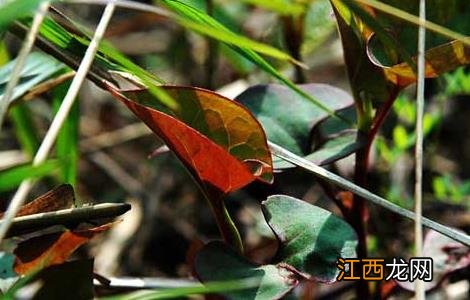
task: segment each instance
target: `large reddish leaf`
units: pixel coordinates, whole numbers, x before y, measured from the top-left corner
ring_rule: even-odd
[[[251,113],[241,105],[216,93],[198,88],[174,86],[160,86],[160,88],[176,101],[178,107],[171,109],[162,105],[147,89],[120,91],[109,84],[108,88],[115,97],[120,100],[155,132],[179,158],[197,179],[206,187],[214,188],[224,194],[238,189],[258,178],[268,182],[272,182],[272,162],[265,134],[261,126]]]
[[[48,266],[60,264],[66,261],[69,256],[79,247],[87,242],[96,235],[109,229],[112,225],[112,222],[98,227],[87,229],[72,231],[68,230],[47,234],[32,238],[20,243],[14,251],[16,257],[14,269],[17,274],[24,275],[38,270]]]

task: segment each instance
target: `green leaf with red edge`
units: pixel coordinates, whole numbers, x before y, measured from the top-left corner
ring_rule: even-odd
[[[222,242],[214,241],[204,246],[197,254],[194,262],[195,270],[199,279],[203,282],[210,282],[215,281],[220,282],[234,280],[251,280],[255,281],[254,288],[228,292],[224,293],[228,298],[238,300],[238,299],[263,300],[280,299],[290,292],[294,287],[298,285],[301,277],[298,273],[287,265],[283,264],[275,265],[267,265],[257,266],[248,261],[238,253]]]
[[[345,9],[348,9],[356,15],[356,19],[365,24],[376,33],[372,35],[365,33],[362,39],[365,44],[362,48],[367,54],[371,61],[377,66],[384,69],[385,76],[391,83],[403,88],[416,81],[416,76],[409,64],[415,64],[416,58],[412,59],[411,55],[417,52],[416,48],[418,36],[418,26],[414,24],[388,14],[366,5],[360,5],[350,0],[342,1],[343,5],[336,0],[332,0],[337,10],[343,10],[342,15],[345,16]],[[441,74],[470,63],[470,50],[460,41],[455,40],[451,42],[433,32],[428,31],[426,38],[426,77],[436,77]],[[464,1],[456,0],[443,1],[439,0],[428,0],[426,6],[426,19],[437,24],[444,24],[447,29],[464,34],[468,34],[470,26],[467,21],[470,10],[469,6]],[[381,0],[381,1],[401,10],[418,16],[418,1]],[[348,25],[352,26],[353,22]]]
[[[371,62],[366,51],[366,41],[372,35],[372,31],[364,24],[362,20],[355,16],[349,7],[339,0],[331,0],[338,26],[344,54],[344,58],[353,96],[356,102],[356,106],[360,112],[365,109],[364,105],[369,102],[379,106],[379,104],[386,101],[391,93],[392,86],[387,80],[382,69]],[[358,128],[362,128],[362,124],[359,124]]]
[[[466,46],[461,41],[453,41],[427,50],[425,53],[426,66],[425,64],[425,76],[428,78],[435,78],[442,74],[453,70],[457,67],[470,64],[470,47]],[[401,87],[405,87],[410,84],[416,82],[416,75],[407,63],[401,63],[390,66],[388,66],[375,57],[373,51],[369,51],[369,55],[372,61],[378,66],[383,68],[388,80]],[[373,38],[369,44],[370,48],[375,40]]]
[[[121,101],[155,132],[179,158],[190,171],[196,179],[202,183],[205,188],[215,188],[218,192],[227,193],[236,190],[257,179],[268,182],[272,182],[272,161],[265,134],[261,126],[251,113],[239,104],[214,92],[198,88],[166,85],[158,87],[175,100],[177,105],[171,109],[163,105],[147,90],[119,90],[108,84],[108,89],[112,95]]]
[[[112,222],[101,226],[87,229],[73,230],[66,230],[34,237],[20,243],[14,251],[15,259],[14,269],[17,274],[23,275],[32,273],[48,266],[60,264],[64,263],[73,252],[79,247],[87,242],[96,235],[109,229],[112,225]]]
[[[339,257],[346,258],[356,257],[357,236],[354,230],[348,223],[326,210],[295,198],[283,195],[273,195],[262,203],[262,209],[266,220],[278,239],[280,244],[276,257],[276,261],[287,263],[309,278],[321,282],[335,282],[339,271],[336,262]]]

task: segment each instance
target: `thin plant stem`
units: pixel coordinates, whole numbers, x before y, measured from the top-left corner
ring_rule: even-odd
[[[3,98],[0,102],[0,131],[10,102],[13,96],[14,90],[20,79],[22,70],[26,61],[28,54],[30,53],[39,30],[40,26],[44,19],[48,11],[49,7],[50,1],[43,1],[40,5],[35,15],[30,29],[24,41],[20,51],[18,55],[9,80],[7,84]]]
[[[283,34],[284,42],[292,57],[298,61],[302,61],[301,52],[301,48],[304,38],[304,33],[305,13],[294,16],[286,16],[282,17],[283,25]],[[304,68],[298,65],[295,65],[295,82],[299,84],[306,83],[306,76],[304,70]]]
[[[208,49],[208,52],[205,63],[206,71],[205,69],[206,75],[206,82],[205,84],[208,89],[214,89],[214,79],[217,67],[218,51],[218,45],[216,41],[210,38],[207,38],[206,41]],[[208,15],[212,16],[214,12],[214,5],[215,5],[213,0],[206,0],[206,6],[207,6],[206,10]]]
[[[412,220],[415,220],[415,213],[407,209],[401,207],[351,182],[346,179],[327,170],[287,150],[280,146],[271,142],[268,142],[269,147],[274,155],[302,168],[327,181],[358,195],[363,198],[392,212]],[[467,246],[470,246],[470,236],[456,230],[424,217],[422,217],[422,223],[423,225]]]
[[[418,63],[417,67],[418,71],[417,86],[417,104],[416,127],[415,163],[415,247],[415,257],[422,257],[423,240],[422,219],[422,184],[423,162],[423,126],[424,104],[424,93],[425,63],[425,29],[423,26],[419,26],[418,37]],[[424,282],[419,279],[415,281],[415,299],[420,300],[425,300],[425,293]],[[425,0],[420,0],[419,11],[419,16],[421,23],[426,19],[425,12]]]
[[[83,59],[58,111],[37,152],[33,160],[33,166],[39,165],[45,161],[72,106],[76,98],[81,86],[85,79],[96,54],[100,42],[104,34],[115,9],[115,4],[111,1],[106,7],[92,39],[86,51]],[[21,184],[17,192],[10,203],[0,227],[0,245],[3,240],[13,219],[25,201],[27,195],[33,184],[32,180],[24,180]]]
[[[356,231],[358,238],[357,255],[359,259],[363,259],[367,258],[367,228],[368,208],[363,197],[357,194],[354,194],[352,206],[350,211],[346,218]],[[369,153],[370,147],[365,147],[356,152],[356,159],[354,175],[354,183],[362,187],[367,187],[367,176]],[[370,295],[369,285],[367,281],[361,278],[356,285],[356,291],[358,299],[368,299]],[[360,130],[358,134],[362,134]]]
[[[224,200],[224,196],[218,191],[209,187],[204,187],[206,188],[202,188],[203,193],[205,196],[211,209],[218,227],[220,233],[224,242],[232,247],[236,250],[241,254],[245,253],[242,240],[240,234],[227,209]]]

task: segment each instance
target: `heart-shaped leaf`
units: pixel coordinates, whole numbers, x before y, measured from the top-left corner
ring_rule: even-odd
[[[330,212],[295,198],[283,195],[273,195],[262,203],[262,210],[269,225],[274,232],[280,243],[277,255],[277,260],[287,263],[303,273],[310,275],[312,279],[322,282],[334,282],[339,272],[336,262],[339,257],[346,258],[356,257],[356,250],[357,240],[356,233],[350,225]]]
[[[235,98],[236,100],[248,108],[257,118],[263,126],[270,141],[282,145],[287,149],[299,155],[305,155],[311,153],[310,137],[310,133],[313,127],[323,120],[328,117],[328,113],[312,103],[307,101],[302,97],[283,86],[275,84],[259,85],[251,87]],[[313,96],[332,111],[337,111],[353,105],[353,100],[351,96],[341,89],[324,84],[307,84],[299,86],[303,91]]]
[[[224,293],[231,299],[250,300],[254,299],[259,300],[263,300],[280,299],[292,290],[298,284],[297,275],[287,267],[282,265],[271,265],[255,266],[226,245],[218,241],[214,241],[204,246],[197,254],[194,262],[197,275],[201,281],[206,282],[216,281],[219,282],[245,279],[254,281],[254,288]]]
[[[120,100],[155,132],[179,158],[196,178],[206,187],[214,188],[223,193],[228,193],[244,186],[257,178],[268,182],[272,182],[272,162],[265,135],[261,126],[248,110],[239,104],[216,93],[207,90],[191,87],[169,86],[159,86],[164,91],[178,104],[171,109],[162,105],[153,95],[146,90],[140,90],[118,91],[110,85],[108,88],[114,96]]]

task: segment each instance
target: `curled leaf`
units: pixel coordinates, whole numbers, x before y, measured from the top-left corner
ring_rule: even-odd
[[[470,47],[466,46],[460,41],[454,41],[429,49],[425,53],[425,76],[428,78],[432,78],[437,77],[442,74],[453,70],[460,66],[470,64]],[[369,51],[369,56],[372,62],[378,66],[383,68],[387,79],[397,85],[403,87],[416,82],[416,75],[406,62],[405,62],[389,66],[385,65],[377,58],[373,52]],[[414,57],[413,60],[417,60]]]

